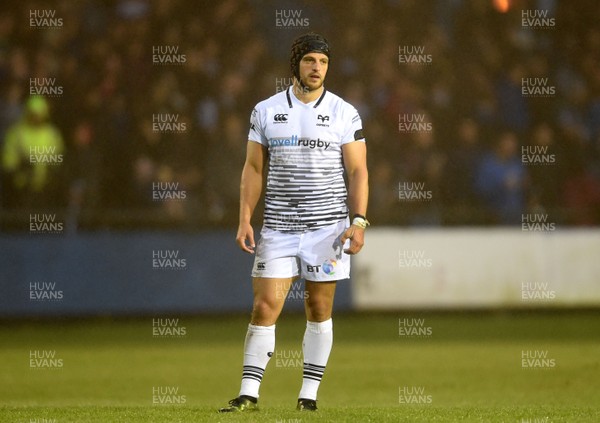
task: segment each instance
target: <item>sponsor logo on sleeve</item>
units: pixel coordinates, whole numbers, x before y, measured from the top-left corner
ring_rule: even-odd
[[[363,130],[362,128],[360,129],[355,131],[354,136],[354,140],[358,140],[363,139],[365,138],[363,134]]]

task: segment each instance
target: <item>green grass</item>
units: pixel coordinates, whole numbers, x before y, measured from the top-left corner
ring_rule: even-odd
[[[240,415],[219,415],[215,411],[238,393],[246,317],[181,317],[179,323],[187,332],[183,338],[153,339],[151,318],[119,321],[103,320],[5,323],[0,330],[0,422],[302,422],[556,422],[600,422],[600,314],[593,312],[563,313],[413,313],[377,315],[338,315],[334,317],[335,344],[319,395],[319,413],[297,413],[294,408],[301,381],[301,367],[271,360],[261,389],[260,412]],[[277,351],[289,357],[299,355],[305,321],[301,315],[283,315],[277,327]],[[399,336],[398,318],[425,318],[424,325],[431,328],[431,336],[410,338]],[[64,366],[54,369],[29,369],[29,350],[55,351]],[[177,405],[152,405],[152,388],[157,386],[178,388],[178,395],[185,395],[185,403]],[[521,367],[522,350],[545,352],[556,363],[554,367],[527,369]],[[422,404],[399,404],[399,387],[422,387],[431,402]]]

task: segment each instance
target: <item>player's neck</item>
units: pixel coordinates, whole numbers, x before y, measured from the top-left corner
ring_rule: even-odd
[[[299,82],[296,80],[293,86],[293,93],[298,100],[305,104],[312,102],[318,99],[322,95],[324,88],[323,84],[318,90],[309,90],[301,86]]]

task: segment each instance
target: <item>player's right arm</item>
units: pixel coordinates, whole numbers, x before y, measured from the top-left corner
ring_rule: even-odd
[[[250,253],[254,253],[255,247],[254,232],[251,223],[251,218],[262,193],[264,171],[267,158],[267,148],[258,142],[248,141],[247,148],[246,159],[242,173],[240,188],[240,202],[239,225],[236,240],[239,247],[244,251]]]

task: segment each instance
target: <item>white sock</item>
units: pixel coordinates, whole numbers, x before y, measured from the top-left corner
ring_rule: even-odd
[[[333,340],[333,332],[332,319],[322,322],[313,322],[307,321],[307,325],[303,342],[304,365],[303,380],[302,387],[298,398],[317,400],[317,392],[331,351]]]
[[[257,326],[249,324],[245,340],[243,366],[243,372],[241,384],[240,395],[244,395],[258,398],[260,385],[266,367],[273,353],[275,345],[275,325],[269,326]]]

